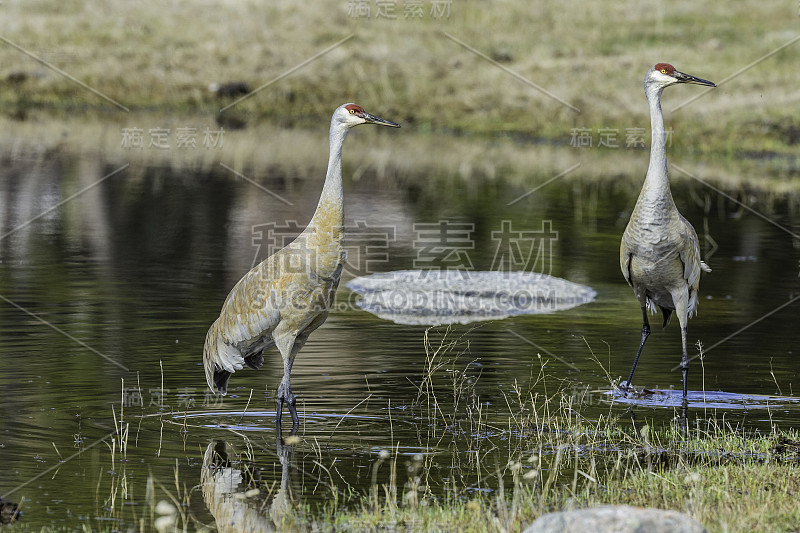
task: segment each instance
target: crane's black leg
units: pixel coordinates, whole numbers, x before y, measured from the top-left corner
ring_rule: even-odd
[[[278,426],[279,430],[283,404],[287,404],[293,421],[292,431],[294,434],[299,426],[299,418],[296,407],[296,396],[292,394],[290,380],[290,376],[294,360],[297,354],[304,345],[308,337],[308,334],[301,333],[295,337],[291,337],[287,336],[276,339],[276,343],[283,357],[284,363],[284,375],[278,389],[277,399],[278,401]]]
[[[683,386],[683,391],[682,402],[684,409],[687,404],[688,373],[689,365],[689,359],[687,351],[687,327],[682,327],[681,329],[683,354],[680,366],[682,372]]]
[[[276,419],[279,434],[281,431],[281,422],[283,407],[285,403],[287,405],[293,422],[292,431],[295,433],[299,425],[299,417],[296,408],[296,396],[292,393],[290,384],[289,373],[286,372],[278,388],[276,396],[277,408],[277,421]]]
[[[621,384],[621,388],[627,392],[630,390],[632,379],[646,340],[650,333],[650,327],[647,315],[647,307],[643,305],[642,310],[643,324],[641,341],[632,366],[628,379],[624,384]]]
[[[276,410],[276,422],[278,436],[282,434],[282,425],[281,421],[284,401],[282,397],[281,387],[279,387],[276,397],[276,401],[277,405]]]
[[[289,410],[293,423],[292,428],[292,434],[296,433],[297,429],[299,426],[299,417],[297,413],[296,406],[296,395],[292,395],[291,390],[289,394],[290,398],[288,402]]]

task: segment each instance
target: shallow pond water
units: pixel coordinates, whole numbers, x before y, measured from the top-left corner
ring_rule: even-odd
[[[264,485],[291,490],[291,500],[324,504],[335,490],[362,492],[391,475],[381,458],[386,450],[425,470],[434,497],[456,484],[478,492],[497,489],[496,467],[527,449],[512,421],[517,393],[546,394],[560,386],[575,389],[585,415],[623,414],[630,406],[608,394],[611,379],[627,375],[640,335],[640,311],[618,268],[619,240],[639,190],[626,181],[597,183],[575,172],[532,193],[497,176],[462,185],[452,176],[430,176],[398,186],[364,177],[345,187],[349,260],[335,306],[326,324],[314,333],[296,361],[291,378],[301,418],[298,442],[282,443],[274,431],[274,395],[283,367],[276,352],[258,372],[244,370],[231,377],[228,396],[220,400],[206,389],[201,358],[204,336],[232,285],[256,262],[290,239],[312,215],[322,182],[274,176],[255,185],[223,170],[211,174],[115,166],[91,157],[54,156],[43,159],[8,158],[0,171],[0,406],[0,496],[22,503],[25,524],[77,527],[87,519],[93,527],[127,530],[151,519],[148,503],[160,491],[190,494],[189,509],[200,522],[212,523],[216,517],[203,466],[217,442],[252,459],[213,474],[237,476],[246,465]],[[726,412],[745,428],[797,427],[800,411],[793,400],[775,404],[755,396],[793,396],[797,378],[797,323],[800,263],[798,199],[742,190],[715,191],[685,178],[672,184],[679,210],[696,226],[713,273],[702,276],[699,314],[689,323],[689,342],[702,341],[706,354],[690,366],[691,409]],[[393,323],[361,310],[346,281],[366,274],[418,268],[535,271],[563,278],[596,290],[595,300],[572,309],[448,327]],[[633,384],[651,389],[680,389],[680,333],[675,323],[663,331],[653,328]],[[668,420],[675,414],[670,402],[638,402],[639,417]],[[476,449],[484,450],[484,478],[465,466]],[[452,414],[476,409],[475,424]],[[551,177],[531,174],[531,183],[543,183]],[[150,474],[163,486],[147,486]]]

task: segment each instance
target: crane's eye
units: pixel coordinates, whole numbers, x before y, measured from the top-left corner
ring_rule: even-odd
[[[353,109],[351,109],[349,110],[350,114],[355,114],[355,110]]]
[[[667,74],[667,69],[665,68],[663,68],[659,71],[663,74]]]

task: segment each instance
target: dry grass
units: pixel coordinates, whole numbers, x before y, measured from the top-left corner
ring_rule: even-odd
[[[298,507],[283,509],[281,516],[269,513],[278,529],[297,530],[372,531],[379,530],[518,531],[546,512],[608,504],[625,504],[674,510],[688,514],[712,532],[790,531],[800,519],[795,497],[800,487],[799,445],[797,432],[749,432],[714,417],[691,420],[687,431],[677,424],[631,426],[613,414],[619,410],[609,408],[607,415],[589,418],[574,385],[551,376],[543,363],[528,391],[517,387],[507,396],[505,408],[489,405],[476,396],[476,384],[482,374],[471,367],[473,360],[466,338],[439,331],[426,336],[426,370],[418,385],[419,395],[411,406],[413,420],[421,420],[421,443],[435,450],[450,442],[453,463],[446,467],[450,480],[445,485],[431,474],[437,467],[435,453],[406,457],[393,445],[376,457],[370,470],[372,485],[362,494],[355,493],[327,468],[321,468],[319,486],[327,486],[331,493],[325,504],[300,503]],[[317,455],[318,466],[325,460],[321,448],[314,441],[294,438],[295,453],[305,450]],[[173,491],[159,485],[176,507],[181,507],[182,483],[175,477]],[[230,460],[240,468],[255,459],[247,441],[240,456]],[[499,451],[490,438],[501,434],[505,448]],[[252,505],[273,508],[269,497]],[[274,494],[274,486],[261,486],[261,494]],[[507,412],[504,423],[498,423],[498,411]],[[182,523],[194,521],[192,516],[180,518]],[[254,490],[249,484],[241,492]]]
[[[0,34],[132,110],[127,113],[36,62],[6,43],[0,43],[0,76],[22,71],[34,76],[19,87],[5,87],[0,94],[0,105],[11,115],[20,104],[35,118],[42,111],[79,118],[88,112],[114,120],[150,110],[170,114],[213,115],[220,106],[205,89],[210,82],[244,81],[258,88],[352,33],[353,39],[230,110],[253,123],[266,121],[282,126],[325,124],[334,105],[351,99],[420,133],[509,133],[527,138],[569,142],[571,129],[648,127],[647,110],[640,85],[645,69],[656,61],[667,60],[693,74],[719,81],[796,37],[797,6],[791,2],[767,3],[750,0],[733,5],[685,0],[668,4],[653,1],[632,5],[569,1],[532,6],[523,2],[451,2],[449,18],[434,19],[427,8],[422,19],[406,19],[399,1],[395,20],[376,19],[377,7],[373,4],[370,19],[350,17],[348,0],[299,4],[285,0],[270,3],[210,1],[191,4],[155,2],[111,4],[20,0],[3,2]],[[676,131],[675,150],[689,152],[790,151],[797,141],[789,111],[800,103],[797,44],[787,47],[679,112],[669,110],[704,90],[697,87],[680,87],[664,97],[667,120]],[[499,68],[499,64],[581,110],[579,114]],[[493,65],[446,36],[445,32],[497,62]]]
[[[481,401],[474,399],[474,387],[479,375],[465,376],[472,357],[464,340],[445,336],[427,339],[427,372],[422,381],[417,405],[430,430],[428,438],[444,439],[466,430],[469,434],[454,467],[452,478],[487,480],[485,485],[466,487],[454,482],[442,496],[431,490],[428,459],[407,466],[408,478],[389,478],[396,486],[375,487],[356,509],[327,509],[327,519],[316,522],[319,527],[362,531],[393,527],[413,531],[444,529],[455,531],[518,531],[537,517],[553,510],[579,508],[605,504],[623,504],[676,510],[688,514],[712,531],[792,530],[800,517],[794,496],[800,488],[800,468],[796,452],[798,434],[774,430],[770,433],[749,432],[716,418],[694,420],[686,433],[676,424],[632,427],[617,419],[610,408],[607,416],[588,419],[575,388],[547,374],[544,365],[527,393],[518,389],[506,399],[510,414],[507,428],[500,428],[508,445],[507,462],[497,465],[483,449],[492,445],[475,436],[499,431],[490,421],[496,413],[480,412]],[[456,409],[444,412],[438,408],[444,396],[452,396]],[[406,459],[394,455],[395,469],[402,472]],[[374,494],[386,495],[381,504],[376,503]],[[545,396],[530,391],[544,389],[549,391]],[[782,449],[778,442],[791,443]]]
[[[566,181],[574,179],[628,185],[633,191],[640,186],[647,166],[647,153],[641,150],[625,149],[593,149],[522,143],[500,136],[483,140],[402,130],[402,135],[389,135],[377,129],[358,129],[347,142],[343,173],[355,182],[365,177],[398,189],[411,185],[423,191],[435,193],[442,188],[499,179],[508,184],[521,187],[520,194],[579,164],[562,179]],[[290,181],[322,178],[327,162],[326,132],[324,128],[277,129],[266,122],[243,131],[225,131],[222,149],[130,149],[122,147],[122,128],[149,126],[171,128],[191,126],[199,129],[216,126],[201,118],[163,118],[150,114],[123,122],[94,119],[21,122],[0,118],[0,146],[8,159],[48,160],[54,151],[81,156],[98,157],[113,167],[130,164],[129,175],[140,173],[153,166],[171,167],[180,172],[233,174],[221,167],[221,163],[259,182],[276,177]],[[684,153],[682,158],[670,154],[670,160],[694,175],[725,190],[747,189],[778,194],[795,194],[800,186],[800,176],[795,170],[794,156],[785,158],[732,159]],[[674,169],[670,174],[673,182],[692,179]]]

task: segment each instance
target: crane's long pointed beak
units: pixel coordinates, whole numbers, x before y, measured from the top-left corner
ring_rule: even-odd
[[[369,123],[399,128],[400,125],[391,121],[372,115],[365,112],[359,116]]]
[[[716,87],[716,84],[710,81],[680,72],[676,70],[674,73],[675,78],[677,79],[679,83],[683,83],[698,84],[712,87]]]

